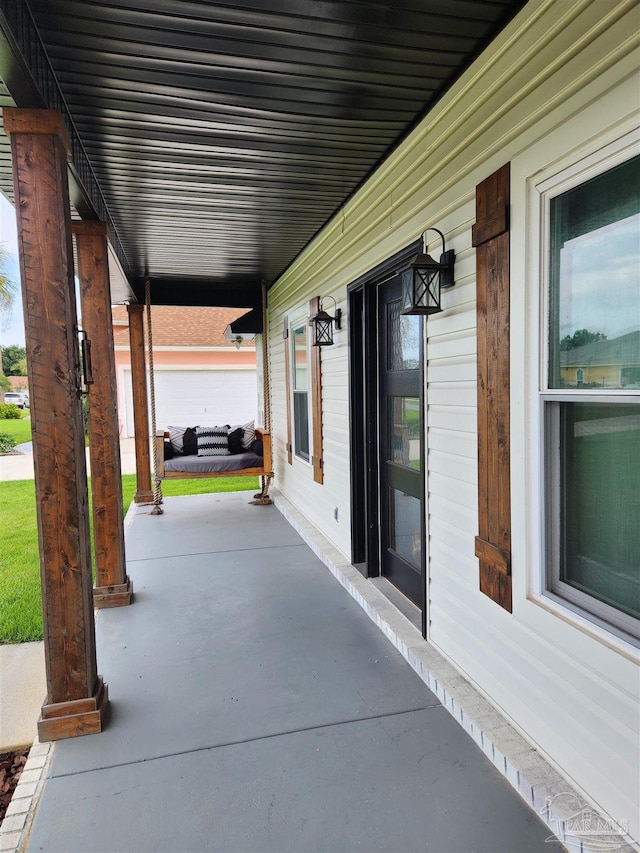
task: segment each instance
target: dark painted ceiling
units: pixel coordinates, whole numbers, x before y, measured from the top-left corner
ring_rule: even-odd
[[[273,281],[523,3],[512,0],[401,0],[384,2],[316,0],[101,0],[29,0],[28,5],[120,241],[120,257],[132,280],[148,274],[155,280],[156,301],[215,304],[242,290],[254,300],[260,280]],[[25,0],[0,0],[0,9],[8,3],[25,5]]]

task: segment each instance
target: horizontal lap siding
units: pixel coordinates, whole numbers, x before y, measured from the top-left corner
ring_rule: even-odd
[[[296,293],[295,302],[283,305],[273,290],[270,294],[270,348],[273,433],[274,437],[274,465],[276,472],[276,485],[341,551],[346,559],[350,559],[350,489],[348,451],[349,444],[348,389],[348,374],[345,367],[347,349],[345,327],[335,332],[335,345],[322,350],[322,397],[324,482],[321,486],[313,481],[311,465],[293,456],[293,465],[288,465],[286,449],[286,417],[285,344],[290,346],[290,340],[281,338],[285,316],[297,322],[300,317],[304,318],[309,298],[320,293],[326,297],[327,290],[309,291]],[[334,509],[338,507],[338,521],[334,517]]]
[[[634,764],[638,759],[637,707],[639,674],[633,661],[528,599],[528,578],[540,570],[526,536],[527,518],[537,519],[540,509],[529,501],[526,481],[526,403],[512,404],[512,445],[516,450],[512,473],[512,517],[514,524],[514,614],[508,614],[479,592],[474,537],[478,534],[475,255],[471,242],[476,184],[507,162],[512,164],[512,226],[524,234],[526,178],[532,173],[519,171],[520,161],[529,148],[541,149],[540,169],[571,152],[602,127],[614,124],[637,106],[637,87],[625,82],[638,72],[630,47],[637,29],[637,4],[580,0],[570,4],[542,1],[528,5],[491,51],[474,66],[305,251],[270,292],[274,427],[278,487],[348,558],[350,554],[348,357],[345,327],[336,333],[336,345],[323,351],[324,487],[314,484],[310,467],[297,461],[287,466],[283,438],[286,428],[282,322],[315,295],[333,295],[344,312],[348,284],[419,237],[427,226],[439,227],[456,253],[455,287],[443,295],[444,312],[426,320],[429,603],[429,638],[499,707],[590,796],[619,820],[634,819],[638,788]],[[521,237],[512,237],[512,347],[516,353],[525,349],[524,259],[528,247]],[[521,399],[527,364],[512,367],[512,398]],[[568,143],[565,131],[573,122],[585,128]],[[337,505],[340,521],[332,519]]]

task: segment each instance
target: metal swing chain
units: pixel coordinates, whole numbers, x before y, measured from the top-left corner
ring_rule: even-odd
[[[161,481],[158,475],[159,462],[158,455],[158,448],[156,440],[156,414],[153,347],[151,310],[151,283],[148,278],[145,283],[145,299],[147,326],[147,340],[149,364],[149,383],[152,427],[151,432],[152,436],[154,473],[153,508],[149,514],[154,515],[160,515],[164,512],[160,505],[163,499]]]

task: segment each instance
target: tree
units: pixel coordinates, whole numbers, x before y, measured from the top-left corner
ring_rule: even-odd
[[[560,342],[560,351],[566,351],[575,349],[600,340],[606,340],[606,334],[599,332],[592,332],[586,329],[581,329],[576,331],[571,335],[566,335]]]
[[[4,245],[0,244],[0,319],[9,319],[12,307],[15,296],[16,286],[14,281],[8,277],[7,270],[9,255]]]
[[[2,370],[6,376],[14,375],[19,376],[26,375],[26,348],[15,344],[6,346],[2,350]]]
[[[0,327],[4,325],[10,319],[12,306],[14,300],[16,287],[14,282],[7,276],[7,267],[9,256],[5,246],[0,243]],[[4,374],[3,364],[4,360],[3,357],[0,361],[0,387],[3,391],[8,390],[11,386]],[[0,345],[0,353],[2,353],[2,348]]]

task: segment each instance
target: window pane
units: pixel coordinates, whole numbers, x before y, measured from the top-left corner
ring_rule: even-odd
[[[308,361],[307,338],[307,330],[305,325],[294,330],[294,363],[295,367],[294,374],[294,388],[297,390],[308,390]]]
[[[418,369],[420,362],[420,343],[421,317],[414,315],[401,315],[402,304],[401,299],[388,304],[387,309],[388,313],[387,322],[389,339],[388,344],[388,370],[397,370]]]
[[[295,454],[307,460],[309,459],[309,436],[308,413],[308,395],[306,391],[294,391],[294,440]]]
[[[419,568],[422,562],[422,547],[421,500],[396,489],[391,489],[392,497],[390,504],[391,513],[390,526],[390,544],[392,549],[411,564]]]
[[[561,496],[560,509],[560,581],[632,616],[640,615],[640,404],[611,404],[563,403],[560,410]]]
[[[420,416],[420,399],[416,397],[394,397],[389,399],[390,421],[389,435],[392,446],[388,450],[388,458],[393,462],[404,465],[416,470],[420,470],[421,429]]]
[[[549,326],[550,352],[549,385],[553,388],[640,388],[640,156],[629,161],[551,200],[551,259],[550,274],[551,296]]]

